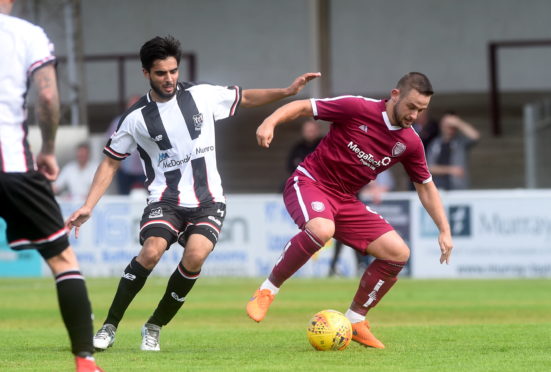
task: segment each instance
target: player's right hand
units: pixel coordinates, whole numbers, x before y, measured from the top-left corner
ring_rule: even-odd
[[[74,227],[75,229],[75,238],[78,238],[80,226],[88,220],[91,216],[91,210],[88,208],[83,206],[72,214],[67,220],[65,224],[69,234]]]
[[[44,175],[47,180],[52,181],[56,180],[60,172],[55,155],[41,152],[36,156],[36,163],[38,171]]]
[[[257,129],[256,134],[258,145],[262,147],[269,148],[269,146],[273,138],[274,134],[274,126],[269,123],[265,120]]]
[[[322,73],[318,72],[310,72],[302,75],[296,78],[291,85],[287,88],[289,91],[289,95],[295,95],[301,91],[307,83],[316,78],[320,77]]]
[[[452,251],[453,247],[453,243],[451,235],[448,231],[444,232],[441,232],[438,239],[441,251],[440,263],[442,264],[444,263],[449,264]]]

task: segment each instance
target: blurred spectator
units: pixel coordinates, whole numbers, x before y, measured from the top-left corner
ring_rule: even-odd
[[[54,191],[55,194],[65,196],[72,199],[85,199],[93,179],[98,163],[91,160],[90,155],[90,145],[86,142],[82,142],[76,146],[76,159],[68,163],[62,168],[59,176],[53,185]]]
[[[137,189],[144,189],[145,175],[138,152],[135,151],[122,162],[116,176],[117,184],[117,193],[123,195],[129,195],[132,190]],[[112,120],[106,132],[107,137],[110,137],[116,130],[122,115],[119,115]],[[127,109],[136,103],[141,97],[136,95],[130,97],[127,103]]]
[[[438,122],[431,117],[429,110],[423,110],[418,116],[413,126],[416,131],[419,135],[422,141],[424,147],[426,151],[431,141],[437,137],[439,133],[439,126]]]
[[[382,202],[382,198],[385,193],[394,190],[395,186],[394,178],[391,170],[388,169],[378,174],[376,179],[368,184],[359,191],[358,198],[366,203],[372,203],[376,205],[380,204]]]
[[[287,170],[289,174],[293,174],[299,163],[301,163],[307,155],[313,152],[323,137],[320,125],[317,121],[312,118],[310,118],[304,122],[301,129],[302,139],[294,145],[289,154],[287,162]]]
[[[359,199],[366,203],[371,203],[376,205],[380,204],[385,193],[393,190],[395,186],[394,178],[390,168],[377,175],[377,178],[361,189],[358,195]],[[337,264],[343,247],[343,243],[335,239],[334,252],[330,265],[328,277],[340,275]],[[371,256],[364,256],[359,251],[354,250],[357,264],[356,269],[356,274],[362,274],[370,262]]]
[[[477,142],[480,137],[479,133],[473,126],[462,119],[457,115],[453,113],[447,113],[441,119],[439,124],[440,132],[439,136],[435,138],[429,146],[426,153],[427,161],[429,169],[433,176],[433,180],[438,188],[446,190],[454,190],[465,189],[469,187],[468,157],[469,149]]]

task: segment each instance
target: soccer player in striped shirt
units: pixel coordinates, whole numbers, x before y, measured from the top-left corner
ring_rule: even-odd
[[[140,54],[144,74],[152,89],[123,115],[115,131],[104,148],[105,158],[98,168],[85,204],[68,219],[67,226],[77,230],[90,216],[93,209],[110,184],[121,162],[135,149],[139,152],[146,177],[145,185],[148,192],[148,204],[143,213],[140,230],[141,252],[133,258],[124,271],[104,324],[94,337],[94,347],[105,350],[113,344],[116,330],[127,308],[165,251],[176,241],[185,248],[183,257],[168,282],[166,290],[156,309],[142,328],[142,350],[160,351],[159,339],[161,327],[165,326],[179,310],[200,274],[203,263],[216,244],[225,216],[225,199],[216,163],[215,125],[220,120],[234,115],[239,107],[256,107],[296,94],[312,79],[318,77],[320,73],[308,73],[297,77],[289,87],[281,89],[253,89],[243,90],[237,86],[226,87],[207,84],[194,84],[178,82],[178,69],[181,53],[180,44],[173,36],[152,38],[141,47]]]
[[[269,276],[246,304],[249,317],[258,322],[264,318],[272,301],[283,283],[291,276],[332,237],[364,254],[376,257],[362,276],[359,287],[346,314],[352,324],[354,341],[369,347],[384,348],[384,344],[371,333],[366,315],[393,286],[399,273],[408,260],[410,252],[405,242],[385,219],[360,201],[356,195],[363,186],[374,180],[378,174],[401,162],[414,184],[421,201],[439,229],[440,261],[448,263],[453,245],[448,221],[437,189],[427,168],[422,142],[412,126],[418,114],[428,107],[433,91],[429,80],[424,74],[412,72],[401,78],[387,101],[354,96],[346,96],[324,99],[299,100],[284,105],[263,121],[257,130],[257,139],[260,146],[270,147],[276,125],[304,116],[332,122],[329,133],[324,137],[314,152],[307,156],[287,182],[284,192],[284,201],[288,211],[301,231],[288,242]]]
[[[56,82],[55,59],[52,44],[41,28],[21,19],[9,15],[13,6],[13,0],[0,0],[0,195],[0,215],[7,223],[7,241],[13,250],[36,249],[48,265],[55,278],[57,294],[61,314],[71,342],[71,349],[74,355],[78,372],[92,372],[101,371],[93,359],[94,348],[92,343],[93,329],[91,307],[84,278],[80,271],[76,256],[70,244],[59,206],[54,197],[51,184],[58,176],[59,169],[55,155],[55,140],[57,127],[59,123],[59,95]],[[27,138],[28,128],[26,120],[25,98],[31,82],[37,91],[37,118],[42,136],[42,147],[35,160],[31,152]]]

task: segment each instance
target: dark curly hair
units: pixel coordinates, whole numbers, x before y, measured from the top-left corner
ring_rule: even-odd
[[[174,57],[179,65],[182,53],[179,41],[172,36],[170,35],[163,38],[158,36],[144,43],[140,50],[140,57],[143,68],[149,72],[155,60],[163,60],[169,57]]]

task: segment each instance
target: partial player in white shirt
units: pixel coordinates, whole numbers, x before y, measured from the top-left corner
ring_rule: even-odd
[[[10,247],[15,250],[36,249],[49,267],[54,277],[61,314],[71,342],[71,349],[75,357],[77,372],[100,371],[92,356],[95,350],[92,344],[92,313],[84,278],[80,271],[76,256],[69,242],[61,212],[52,192],[51,182],[57,178],[59,170],[55,154],[55,143],[56,131],[59,124],[59,96],[54,61],[53,46],[41,28],[26,21],[9,15],[13,6],[13,0],[0,0],[0,215],[7,223],[6,235]],[[28,132],[25,100],[31,83],[37,93],[36,116],[42,137],[42,146],[35,159],[31,152],[27,137]]]

